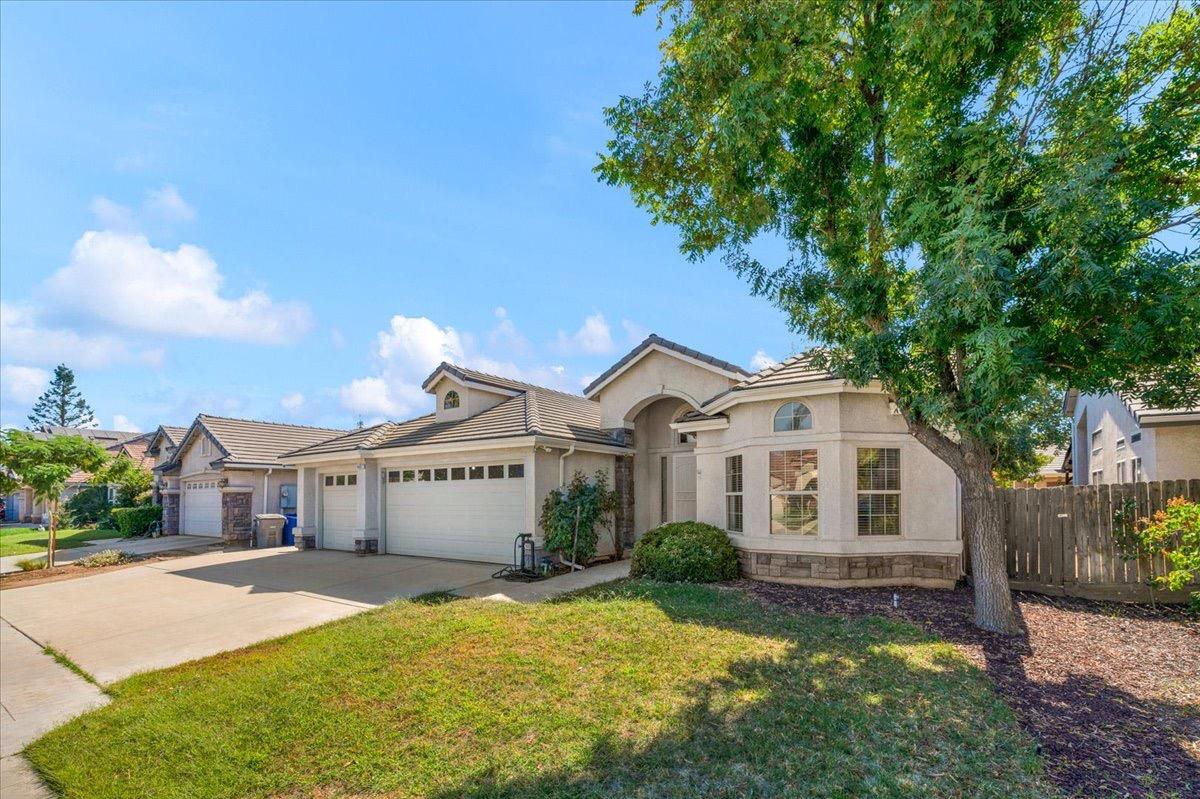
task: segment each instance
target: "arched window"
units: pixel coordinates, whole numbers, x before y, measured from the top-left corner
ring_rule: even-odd
[[[807,406],[799,402],[788,402],[781,406],[774,415],[774,432],[787,432],[811,429],[812,425],[811,414]]]
[[[443,408],[446,409],[452,409],[460,407],[460,398],[457,391],[451,390],[444,395]]]

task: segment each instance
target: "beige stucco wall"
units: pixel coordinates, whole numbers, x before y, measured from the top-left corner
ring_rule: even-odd
[[[464,386],[448,378],[442,378],[432,387],[436,401],[436,417],[438,421],[457,421],[477,414],[511,398],[509,395]],[[453,390],[459,394],[460,402],[458,408],[447,409],[443,407],[446,394]]]
[[[1162,480],[1195,479],[1200,478],[1200,424],[1172,425],[1157,426],[1153,428],[1156,452],[1154,476],[1147,479]]]
[[[683,444],[679,443],[679,435],[668,426],[680,415],[692,407],[687,402],[673,397],[659,399],[641,410],[635,418],[634,446],[636,451],[634,462],[635,497],[634,510],[634,532],[637,537],[662,523],[663,518],[662,507],[662,458],[694,451],[694,443]],[[668,468],[668,478],[670,482],[673,470]],[[670,505],[666,518],[672,519]],[[669,495],[673,487],[668,484]]]
[[[560,486],[560,458],[568,449],[551,449],[548,453],[545,448],[539,447],[536,452],[534,474],[535,474],[533,504],[534,524],[540,513],[543,502],[550,491]],[[613,486],[615,459],[614,455],[577,451],[566,457],[562,478],[569,483],[576,471],[581,471],[590,479],[598,469],[607,472],[609,488]],[[605,530],[600,530],[597,545],[597,554],[606,555],[613,552],[611,533]],[[539,526],[535,532],[539,546],[543,541],[542,532]]]
[[[733,385],[734,381],[711,370],[658,351],[651,351],[592,397],[601,404],[602,428],[620,428],[626,424],[647,400],[666,395],[677,396],[695,407]]]
[[[953,472],[907,432],[901,417],[890,414],[887,399],[881,394],[840,393],[811,396],[799,394],[791,398],[740,404],[729,409],[730,428],[697,433],[698,519],[724,529],[726,523],[724,478],[726,456],[743,455],[743,533],[730,533],[734,545],[747,550],[824,554],[884,554],[888,553],[958,555],[962,552],[959,524],[958,484]],[[769,531],[769,453],[774,450],[816,448],[818,455],[818,531],[816,535],[772,535]],[[901,534],[897,536],[859,536],[857,532],[857,449],[861,447],[899,448],[901,463]],[[773,433],[773,416],[781,404],[792,399],[804,402],[812,411],[813,429],[789,433]]]

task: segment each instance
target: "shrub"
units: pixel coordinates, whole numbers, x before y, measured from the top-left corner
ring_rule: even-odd
[[[112,510],[111,514],[117,529],[126,537],[146,534],[154,523],[162,520],[162,507],[157,505],[144,505],[130,508],[116,508]]]
[[[46,560],[43,558],[33,558],[20,561],[17,562],[17,567],[23,571],[31,571],[41,569],[46,566]]]
[[[1150,575],[1148,582],[1153,588],[1181,591],[1194,584],[1200,577],[1200,503],[1177,497],[1168,500],[1165,509],[1157,511],[1151,517],[1135,518],[1134,507],[1129,503],[1114,514],[1113,536],[1121,553],[1126,559],[1144,559]],[[1156,574],[1154,557],[1161,554],[1165,556],[1168,566],[1166,573]],[[1189,601],[1193,608],[1200,608],[1200,592],[1192,591]]]
[[[610,522],[617,505],[617,493],[608,488],[607,471],[598,470],[590,483],[582,472],[576,471],[569,485],[563,488],[551,490],[545,498],[539,520],[544,536],[544,548],[548,551],[557,552],[564,558],[572,558],[575,563],[585,564],[596,555],[599,526],[614,532],[615,526]],[[614,547],[620,555],[619,540],[613,532]]]
[[[82,566],[86,568],[92,568],[117,565],[132,560],[132,556],[127,553],[117,549],[106,549],[88,555],[75,561],[75,565]]]
[[[102,486],[91,486],[79,492],[66,501],[66,508],[70,522],[73,526],[80,527],[88,524],[97,523],[108,517],[110,506],[107,487]]]
[[[631,564],[631,576],[642,577],[671,582],[715,582],[733,579],[739,574],[736,554],[725,532],[711,525],[695,522],[676,522],[662,525],[645,533],[635,544]]]

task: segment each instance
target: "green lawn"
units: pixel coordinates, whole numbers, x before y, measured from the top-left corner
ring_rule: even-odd
[[[0,532],[0,556],[28,554],[44,554],[46,550],[48,531],[40,531],[35,528],[2,528]],[[65,528],[58,531],[57,541],[59,550],[82,546],[86,541],[121,537],[121,533],[115,529]]]
[[[543,797],[758,797],[791,796],[1033,797],[1050,795],[1031,744],[981,674],[950,647],[906,625],[880,620],[854,621],[769,613],[737,591],[633,581],[558,603],[524,606],[479,600],[403,602],[262,645],[122,681],[112,686],[113,703],[50,733],[26,750],[38,770],[67,797]]]

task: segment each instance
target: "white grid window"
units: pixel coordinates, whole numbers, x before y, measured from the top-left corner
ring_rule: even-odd
[[[857,452],[857,510],[859,535],[900,535],[900,450],[893,448],[860,448]]]
[[[726,522],[726,529],[733,532],[743,532],[743,474],[742,465],[743,459],[741,455],[725,457]]]

